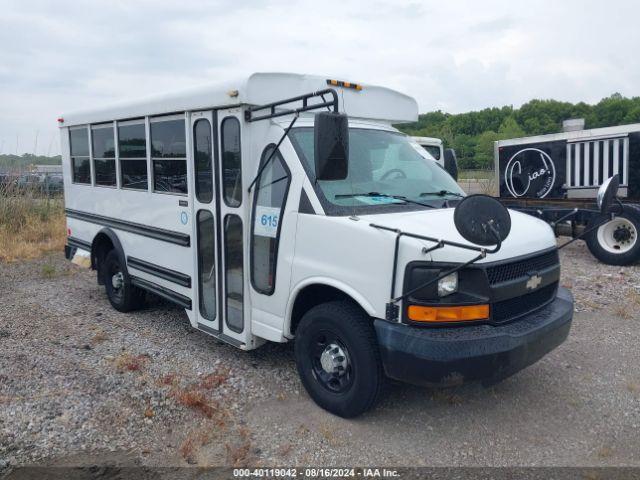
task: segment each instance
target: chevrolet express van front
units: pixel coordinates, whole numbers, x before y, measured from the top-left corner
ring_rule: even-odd
[[[472,245],[455,229],[454,214],[465,194],[443,168],[421,147],[391,126],[349,119],[348,172],[342,179],[323,180],[316,178],[313,120],[300,120],[288,135],[308,178],[307,195],[313,199],[300,203],[295,228],[295,251],[291,266],[291,298],[305,297],[291,312],[288,331],[295,340],[295,359],[305,388],[320,406],[341,416],[352,417],[373,406],[387,377],[415,384],[449,386],[474,381],[494,383],[534,363],[565,340],[572,322],[573,304],[571,293],[560,285],[560,266],[555,236],[547,223],[516,211],[510,213],[511,230],[496,253],[476,245],[474,251],[462,247]],[[462,265],[467,265],[435,282],[428,282]]]

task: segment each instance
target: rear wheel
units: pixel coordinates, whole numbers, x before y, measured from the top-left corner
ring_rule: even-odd
[[[612,265],[627,265],[632,264],[640,260],[640,241],[637,236],[640,231],[640,212],[632,207],[625,206],[624,213],[605,223],[587,236],[587,245],[592,254],[601,262]],[[589,223],[587,230],[605,220],[602,215],[593,218]]]
[[[102,278],[104,283],[107,296],[113,308],[121,312],[127,312],[138,309],[143,305],[145,293],[143,290],[137,288],[132,285],[126,272],[126,267],[121,263],[120,258],[115,250],[111,250],[105,257],[103,265],[101,267]]]
[[[384,382],[384,375],[375,333],[371,320],[356,306],[347,302],[331,302],[313,307],[303,317],[296,332],[295,347],[295,354],[298,370],[303,384],[308,393],[319,406],[341,417],[349,418],[357,416],[372,408],[378,398]]]

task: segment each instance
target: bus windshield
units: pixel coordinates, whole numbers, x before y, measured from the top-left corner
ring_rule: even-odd
[[[349,159],[348,176],[345,180],[331,181],[317,181],[327,200],[337,206],[354,207],[372,205],[406,203],[401,199],[392,197],[403,197],[412,202],[425,202],[439,198],[456,197],[465,195],[456,182],[423,148],[403,134],[391,131],[357,128],[349,128]],[[303,127],[291,129],[290,136],[297,151],[311,172],[315,172],[314,159],[314,128]]]

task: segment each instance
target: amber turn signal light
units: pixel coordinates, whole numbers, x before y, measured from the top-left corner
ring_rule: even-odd
[[[490,310],[486,303],[481,305],[459,306],[449,306],[443,307],[419,306],[413,305],[408,307],[408,316],[410,320],[417,322],[453,322],[470,321],[488,319]]]

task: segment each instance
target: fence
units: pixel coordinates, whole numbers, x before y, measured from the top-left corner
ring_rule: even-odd
[[[57,196],[62,194],[63,190],[63,177],[61,173],[55,172],[47,172],[41,173],[25,170],[15,170],[7,172],[0,172],[0,192],[7,195],[10,191],[12,195],[23,194],[37,194],[47,196]]]
[[[498,194],[498,186],[495,179],[495,171],[492,169],[471,169],[467,170],[459,170],[458,183],[463,190],[468,194],[483,194],[497,196]]]

